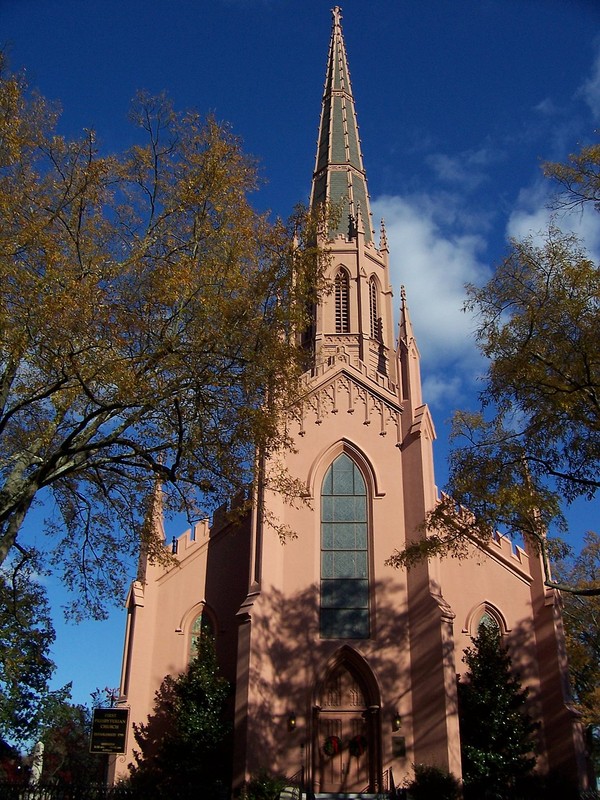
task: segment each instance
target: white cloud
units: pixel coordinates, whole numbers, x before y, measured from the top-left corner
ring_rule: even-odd
[[[472,227],[456,199],[446,194],[438,196],[422,194],[408,197],[384,196],[372,201],[372,208],[375,218],[384,218],[390,249],[391,279],[398,299],[401,284],[406,287],[408,305],[427,376],[427,387],[431,394],[424,394],[427,402],[446,401],[459,396],[463,382],[470,383],[480,364],[472,334],[473,320],[461,310],[465,299],[464,285],[468,282],[482,282],[489,275],[489,268],[480,258],[486,243],[481,235],[470,231]]]
[[[541,114],[541,115],[551,117],[556,115],[560,110],[556,105],[554,100],[548,96],[538,103],[534,108],[534,110]]]
[[[450,406],[455,407],[464,406],[464,380],[456,374],[452,375],[435,372],[431,374],[426,373],[422,385],[423,396],[426,402],[432,407]]]
[[[539,235],[541,243],[543,232],[547,229],[552,217],[552,212],[549,206],[550,200],[547,183],[538,182],[526,188],[520,190],[516,204],[507,221],[506,231],[507,237],[520,240],[530,236],[536,239]]]
[[[426,161],[438,179],[447,184],[452,184],[467,190],[472,190],[488,179],[488,175],[482,168],[487,166],[493,161],[497,159],[497,155],[483,147],[476,150],[465,151],[456,155],[450,156],[444,153],[435,153],[428,156]]]
[[[600,121],[600,45],[592,69],[591,75],[587,78],[579,89],[578,94],[582,97],[589,107],[595,119]]]
[[[543,243],[549,225],[553,224],[565,232],[572,232],[580,239],[594,260],[600,260],[600,227],[598,223],[598,213],[590,202],[580,208],[572,210],[554,210],[551,206],[552,196],[548,184],[540,181],[527,188],[522,189],[518,196],[517,202],[507,221],[507,237],[519,239],[530,237],[538,244]]]

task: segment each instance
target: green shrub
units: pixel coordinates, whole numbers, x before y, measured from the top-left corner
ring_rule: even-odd
[[[270,775],[266,770],[261,770],[258,774],[251,779],[246,785],[243,796],[245,800],[277,800],[279,794],[287,784],[284,778]]]
[[[436,766],[417,764],[414,766],[415,778],[408,786],[409,797],[413,800],[458,800],[460,785],[458,780],[452,775]]]

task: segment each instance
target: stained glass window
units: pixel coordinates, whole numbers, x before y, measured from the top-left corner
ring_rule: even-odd
[[[342,454],[331,465],[324,478],[321,496],[321,613],[320,619],[321,635],[326,638],[368,638],[370,634],[367,523],[367,496],[365,482],[357,466],[346,454]]]

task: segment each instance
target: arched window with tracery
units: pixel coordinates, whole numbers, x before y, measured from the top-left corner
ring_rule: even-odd
[[[349,310],[349,276],[345,269],[340,269],[336,275],[334,284],[335,306],[335,327],[336,333],[348,333],[350,329]]]
[[[369,308],[370,330],[370,337],[374,339],[380,339],[378,304],[378,289],[376,279],[372,276],[369,281]]]
[[[368,562],[368,517],[366,484],[361,472],[352,459],[344,453],[334,460],[324,477],[321,494],[321,567],[320,630],[323,638],[349,638],[360,639],[369,638],[370,632]]]

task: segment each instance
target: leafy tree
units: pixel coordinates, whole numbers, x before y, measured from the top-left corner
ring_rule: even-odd
[[[17,749],[0,738],[0,783],[21,783],[24,781],[26,774],[22,761],[21,755]]]
[[[578,709],[587,734],[588,747],[594,763],[596,774],[600,774],[600,597],[587,597],[565,594],[563,598],[563,615],[571,684]],[[600,535],[589,531],[585,538],[584,546],[576,558],[559,564],[557,568],[561,579],[580,586],[595,585],[600,581]]]
[[[89,753],[92,718],[91,711],[85,705],[75,705],[66,702],[56,705],[52,720],[47,723],[40,738],[44,745],[44,756],[41,782],[45,784],[68,785],[72,784],[85,785],[96,782],[101,783],[104,777],[105,756]]]
[[[225,706],[230,690],[225,678],[219,677],[214,645],[210,636],[204,635],[197,640],[197,652],[187,671],[176,678],[167,675],[156,694],[154,712],[147,724],[134,725],[135,737],[140,750],[135,753],[136,764],[131,765],[131,786],[147,796],[172,800],[184,800],[197,797],[200,790],[204,798],[220,797],[224,780],[225,742],[229,729],[225,719]]]
[[[600,211],[600,144],[596,143],[591,145],[582,147],[580,151],[569,156],[567,163],[547,163],[543,166],[544,174],[555,181],[561,187],[561,192],[556,199],[556,207],[561,208],[576,208],[588,203],[593,204],[596,210]]]
[[[5,562],[0,574],[0,736],[14,743],[21,743],[36,736],[42,723],[51,716],[56,705],[65,701],[70,693],[70,685],[54,691],[49,690],[49,682],[55,670],[55,665],[48,654],[55,638],[55,633],[49,613],[46,593],[43,587],[36,578],[37,566],[33,555]]]
[[[519,797],[519,787],[531,773],[535,764],[535,758],[532,754],[535,727],[524,708],[527,692],[521,689],[518,679],[511,670],[511,661],[495,626],[480,625],[478,634],[473,640],[473,646],[465,650],[463,659],[469,668],[466,677],[458,683],[463,778],[466,800],[507,800]]]
[[[101,155],[93,131],[71,142],[56,133],[57,113],[41,98],[29,95],[22,79],[0,72],[0,530],[0,563],[16,543],[24,518],[43,491],[52,495],[58,513],[50,530],[57,538],[55,561],[64,565],[64,579],[100,615],[103,597],[122,587],[125,553],[137,549],[135,538],[148,514],[157,481],[162,486],[164,508],[196,514],[246,485],[251,476],[256,447],[274,451],[287,443],[280,413],[294,395],[304,363],[302,350],[295,346],[295,331],[302,329],[321,282],[325,257],[314,247],[314,222],[299,210],[289,225],[270,222],[251,208],[247,195],[257,187],[257,170],[226,126],[193,113],[177,114],[165,97],[138,96],[130,117],[141,133],[140,142],[121,155]]]
[[[600,270],[574,235],[566,234],[551,225],[541,245],[532,238],[512,242],[510,252],[484,287],[467,286],[467,309],[476,312],[478,321],[476,335],[479,348],[489,362],[479,412],[456,411],[453,422],[453,439],[459,443],[451,454],[448,493],[427,519],[428,537],[390,558],[391,564],[409,564],[426,555],[449,553],[460,557],[466,554],[471,540],[484,544],[494,530],[525,536],[542,553],[547,586],[589,595],[600,594],[599,583],[577,586],[552,579],[550,569],[553,541],[546,537],[549,530],[567,531],[565,509],[576,499],[594,500],[600,485],[600,348]],[[548,165],[546,173],[558,179],[571,195],[563,203],[594,201],[597,208],[600,195],[600,147],[587,148],[567,166]]]
[[[106,686],[101,688],[97,687],[90,695],[92,700],[92,709],[113,707],[119,696],[120,692],[118,687],[112,687]]]

